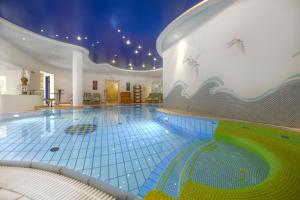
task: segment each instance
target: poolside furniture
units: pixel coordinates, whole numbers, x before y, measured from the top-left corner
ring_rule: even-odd
[[[162,93],[150,93],[148,97],[146,99],[146,103],[161,103],[162,101],[163,96]]]
[[[134,85],[133,90],[133,95],[134,103],[142,103],[142,89],[141,85]]]
[[[90,104],[92,101],[92,97],[91,93],[89,93],[85,92],[83,96],[83,102],[86,104]]]
[[[92,103],[95,104],[100,104],[101,102],[101,97],[100,93],[93,93],[92,99]]]

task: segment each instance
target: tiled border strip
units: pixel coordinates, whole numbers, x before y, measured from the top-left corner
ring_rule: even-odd
[[[117,188],[111,186],[97,179],[69,169],[64,167],[56,166],[43,163],[35,162],[12,161],[4,160],[0,160],[0,166],[17,167],[27,168],[38,169],[54,173],[68,177],[76,180],[95,188],[100,190],[114,197],[119,200],[138,200],[139,198],[133,194],[122,191]]]
[[[152,190],[154,190],[161,177],[166,169],[168,165],[176,156],[176,155],[186,147],[190,145],[193,141],[191,141],[186,144],[184,144],[180,146],[175,150],[173,151],[159,163],[156,167],[150,174],[149,178],[148,178],[140,189],[138,195],[142,197],[146,196],[146,194]]]

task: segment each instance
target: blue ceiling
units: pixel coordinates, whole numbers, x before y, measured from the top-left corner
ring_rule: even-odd
[[[117,67],[125,69],[142,70],[150,70],[154,67],[157,69],[162,67],[162,60],[156,50],[156,40],[161,31],[173,20],[185,11],[202,0],[0,0],[0,16],[18,25],[44,36],[65,42],[82,46],[86,48],[90,51],[90,58],[96,63],[109,63]]]

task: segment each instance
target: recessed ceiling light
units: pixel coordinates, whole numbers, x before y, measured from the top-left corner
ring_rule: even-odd
[[[27,39],[24,37],[22,37],[22,40],[25,41]]]
[[[65,37],[68,41],[69,37],[68,36]]]
[[[96,45],[92,44],[90,45],[93,47]]]
[[[141,66],[144,68],[147,66],[144,64]]]
[[[97,41],[96,40],[96,44],[99,44],[101,42]]]
[[[138,49],[142,49],[142,46],[140,45],[139,44]]]
[[[44,32],[44,30],[42,29],[39,31]]]
[[[54,36],[59,37],[59,35],[57,34]]]
[[[80,41],[83,39],[79,36],[77,36],[77,40]]]
[[[129,66],[132,67],[132,63],[129,63]]]
[[[114,60],[113,58],[112,63],[115,64],[116,62],[115,58]]]
[[[130,67],[131,70],[133,70],[133,67]]]
[[[154,65],[153,69],[155,70],[156,68]]]
[[[122,36],[122,39],[126,39],[126,36]]]
[[[156,59],[154,56],[153,61],[157,61],[157,57]]]
[[[135,50],[134,53],[137,54],[140,52],[137,50]]]
[[[150,52],[148,52],[148,56],[152,56],[152,53]]]
[[[119,33],[122,31],[119,29],[116,31]]]
[[[128,39],[126,42],[127,45],[130,45],[131,43],[132,42]]]
[[[83,38],[86,40],[89,38],[85,37]]]

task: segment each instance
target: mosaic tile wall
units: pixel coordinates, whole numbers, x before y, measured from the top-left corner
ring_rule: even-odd
[[[209,93],[210,89],[217,86],[215,83],[209,83],[199,89],[195,95],[189,99],[181,95],[182,90],[181,86],[176,86],[168,96],[164,100],[164,107],[167,108],[185,110],[209,116],[243,120],[290,127],[300,128],[300,80],[294,80],[284,84],[275,92],[258,101],[248,102],[243,101],[227,93],[221,92],[214,94]]]

